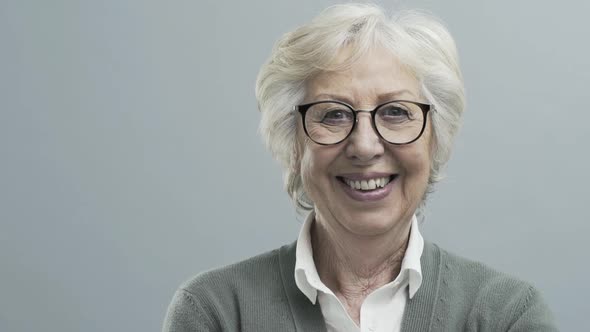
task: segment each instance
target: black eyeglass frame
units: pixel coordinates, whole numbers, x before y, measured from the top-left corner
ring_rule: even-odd
[[[373,128],[380,138],[389,144],[398,145],[405,145],[413,143],[421,137],[425,129],[427,121],[427,112],[435,110],[434,105],[405,100],[393,100],[378,105],[372,110],[357,110],[350,105],[344,102],[333,100],[322,100],[315,102],[294,106],[293,109],[301,114],[304,130],[307,136],[315,143],[321,145],[333,145],[341,143],[351,135],[355,128],[358,121],[357,113],[364,112],[371,114],[371,123]],[[377,110],[385,105],[397,102],[401,102],[410,103],[418,106],[422,110],[424,119],[420,133],[413,140],[403,143],[393,143],[384,138],[377,128],[375,120]],[[320,143],[315,141],[308,133],[305,118],[307,112],[312,106],[324,103],[334,103],[339,104],[348,108],[352,111],[354,123],[349,133],[340,141],[333,143]]]

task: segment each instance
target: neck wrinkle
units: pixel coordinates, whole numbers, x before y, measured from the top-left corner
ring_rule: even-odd
[[[361,302],[374,290],[394,280],[400,272],[401,266],[408,244],[410,227],[407,227],[407,233],[398,241],[389,241],[389,243],[400,243],[395,247],[371,252],[351,249],[351,245],[346,246],[323,227],[315,220],[310,230],[314,261],[321,281],[340,298],[344,297],[347,302]],[[368,261],[366,257],[379,257]],[[375,247],[381,249],[381,245]]]

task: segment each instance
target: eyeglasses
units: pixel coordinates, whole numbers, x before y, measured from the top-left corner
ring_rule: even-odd
[[[373,127],[380,137],[391,144],[402,145],[414,142],[421,136],[425,128],[428,111],[435,110],[433,105],[403,100],[390,101],[377,106],[374,110],[356,110],[351,106],[343,102],[327,100],[294,106],[294,110],[301,114],[305,133],[314,142],[321,145],[328,145],[337,144],[345,140],[353,131],[358,121],[357,113],[366,112],[371,114]]]

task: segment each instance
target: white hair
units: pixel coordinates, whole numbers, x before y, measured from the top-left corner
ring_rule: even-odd
[[[434,184],[443,178],[442,172],[450,156],[453,140],[460,126],[465,104],[464,87],[454,40],[443,24],[432,16],[416,11],[402,11],[390,17],[386,16],[380,7],[366,4],[343,4],[329,7],[309,23],[283,35],[275,45],[267,62],[261,67],[256,84],[256,95],[261,116],[259,129],[266,146],[283,167],[285,188],[295,204],[297,212],[301,214],[313,208],[313,203],[305,193],[298,164],[300,156],[296,146],[297,113],[293,111],[293,106],[302,103],[305,96],[306,81],[321,72],[347,69],[359,58],[375,47],[383,47],[391,52],[416,78],[420,84],[422,97],[435,107],[435,111],[428,114],[432,122],[434,146],[427,189],[418,212],[422,210],[428,193],[432,192]],[[344,46],[351,50],[344,61],[335,61],[336,57]]]

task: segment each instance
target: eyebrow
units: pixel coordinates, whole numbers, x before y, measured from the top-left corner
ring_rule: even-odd
[[[379,101],[382,102],[389,101],[393,99],[400,98],[400,96],[407,95],[414,98],[418,98],[413,92],[407,89],[401,89],[403,90],[399,90],[387,93],[380,94],[377,96]]]
[[[378,103],[380,103],[394,100],[404,95],[408,95],[411,97],[418,98],[411,91],[406,89],[405,89],[384,93],[377,95],[377,99]],[[347,103],[351,105],[355,105],[352,99],[347,96],[329,93],[321,93],[315,96],[315,101],[324,100],[333,100],[342,101]]]

